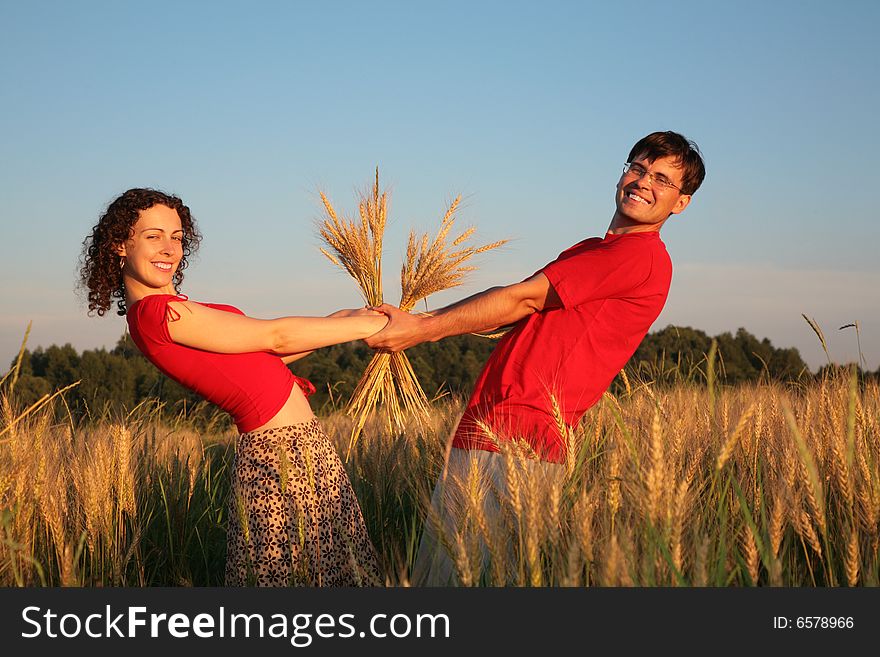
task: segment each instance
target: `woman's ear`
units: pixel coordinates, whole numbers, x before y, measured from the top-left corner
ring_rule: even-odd
[[[121,244],[116,245],[115,250],[116,254],[122,257],[126,257],[127,253],[126,252],[125,244],[123,243],[119,243]]]

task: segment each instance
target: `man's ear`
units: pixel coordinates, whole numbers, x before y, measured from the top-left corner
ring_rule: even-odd
[[[681,195],[673,207],[671,211],[672,214],[677,214],[682,212],[689,204],[691,199],[691,195]]]

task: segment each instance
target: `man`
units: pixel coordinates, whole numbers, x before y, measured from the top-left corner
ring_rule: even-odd
[[[616,187],[616,208],[605,238],[589,238],[564,251],[558,258],[522,282],[485,291],[426,316],[412,316],[386,304],[377,308],[391,317],[387,327],[366,341],[372,348],[399,351],[425,341],[434,341],[453,335],[485,331],[508,325],[514,326],[499,343],[481,373],[453,436],[447,470],[461,474],[468,472],[468,451],[480,450],[479,460],[491,468],[500,440],[524,440],[543,463],[564,463],[567,446],[558,418],[571,427],[595,404],[635,351],[665,304],[672,274],[671,261],[658,233],[666,220],[685,209],[704,178],[705,170],[697,145],[675,132],[655,132],[635,143]],[[448,565],[440,580],[428,576],[428,583],[449,583]]]

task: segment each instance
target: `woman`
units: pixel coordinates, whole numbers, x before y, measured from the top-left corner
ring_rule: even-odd
[[[232,306],[195,302],[178,293],[188,258],[197,248],[201,237],[187,206],[179,198],[151,189],[130,189],[112,202],[84,242],[81,282],[88,291],[89,313],[106,314],[115,298],[119,315],[126,315],[132,339],[145,356],[167,375],[231,413],[239,430],[229,507],[226,585],[284,586],[294,584],[325,586],[371,585],[380,583],[375,553],[347,475],[333,447],[314,415],[305,396],[315,389],[308,381],[294,377],[285,365],[321,347],[367,337],[384,328],[386,316],[364,309],[339,311],[328,317],[285,317],[269,320],[252,319]]]

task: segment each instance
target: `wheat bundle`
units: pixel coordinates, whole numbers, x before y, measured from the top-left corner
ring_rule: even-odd
[[[322,253],[332,262],[349,273],[356,281],[367,304],[373,306],[382,304],[382,242],[387,219],[387,192],[379,190],[379,174],[377,169],[374,183],[369,191],[361,196],[359,204],[359,222],[340,218],[325,194],[321,193],[326,216],[319,225],[319,235],[328,248],[321,248]],[[464,245],[476,231],[472,226],[450,242],[449,237],[460,202],[460,196],[452,201],[433,240],[427,233],[420,236],[410,230],[405,260],[401,270],[401,292],[400,309],[409,312],[416,303],[431,294],[460,285],[467,273],[476,267],[464,264],[475,255],[501,246],[505,240],[478,247]],[[388,431],[403,430],[407,418],[421,419],[427,416],[428,400],[405,353],[377,352],[370,361],[351,398],[347,411],[355,419],[349,443],[349,455],[368,418],[379,409],[383,410],[384,425]]]

